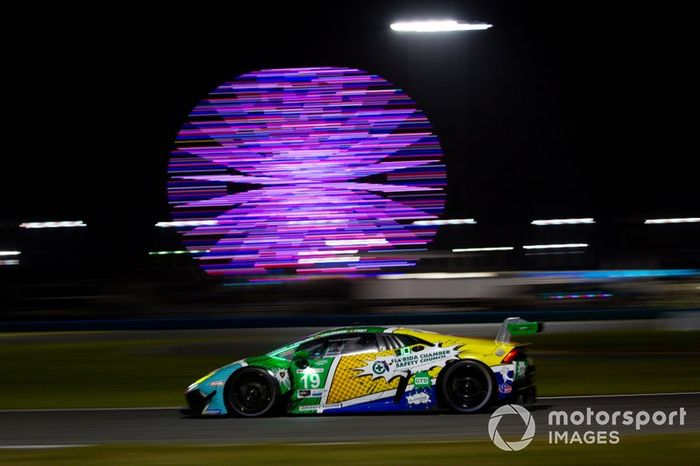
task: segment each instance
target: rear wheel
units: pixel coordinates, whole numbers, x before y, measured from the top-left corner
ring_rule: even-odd
[[[475,361],[461,361],[448,366],[441,378],[440,392],[443,402],[452,410],[463,413],[470,413],[479,411],[488,406],[493,397],[494,391],[493,377],[490,370],[482,364]]]
[[[225,402],[229,413],[247,417],[261,416],[270,413],[276,405],[279,397],[277,384],[274,378],[263,369],[248,367],[235,372],[229,379],[225,386],[224,395]]]

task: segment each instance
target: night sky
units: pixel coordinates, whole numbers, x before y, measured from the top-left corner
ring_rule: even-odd
[[[594,217],[601,223],[636,222],[655,217],[698,216],[697,173],[694,162],[697,143],[698,74],[695,30],[690,12],[658,3],[651,9],[632,3],[610,7],[610,2],[297,2],[284,8],[261,2],[258,9],[244,9],[235,1],[228,8],[170,6],[160,12],[125,8],[121,2],[101,11],[55,7],[51,10],[16,12],[6,19],[18,26],[5,48],[5,117],[0,238],[11,238],[19,221],[84,219],[90,226],[92,247],[136,254],[164,247],[153,238],[153,223],[170,218],[165,189],[167,161],[175,135],[191,109],[217,85],[247,71],[274,67],[337,66],[356,67],[380,75],[406,91],[430,119],[446,153],[448,179],[447,218],[473,217],[491,228],[488,233],[514,242],[533,218]],[[486,21],[495,25],[489,31],[432,35],[398,34],[387,29],[391,21],[428,17]],[[459,242],[441,234],[442,245],[457,246]]]

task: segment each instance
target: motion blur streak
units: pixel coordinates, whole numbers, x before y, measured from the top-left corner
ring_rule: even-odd
[[[390,25],[391,29],[398,32],[439,32],[462,31],[476,31],[489,29],[493,25],[485,23],[474,23],[460,22],[453,20],[430,20],[426,21],[395,22]]]
[[[162,221],[155,224],[157,227],[164,228],[172,227],[191,226],[216,225],[219,223],[215,220],[182,220],[178,221]]]
[[[151,251],[147,254],[152,255],[168,255],[191,254],[196,254],[209,252],[206,250],[197,250],[193,249],[191,250],[178,250],[166,251],[168,250],[160,251]]]
[[[562,225],[585,224],[594,224],[595,222],[593,218],[568,218],[564,219],[560,219],[538,220],[532,220],[531,224],[540,226],[557,225]]]
[[[683,223],[696,223],[700,222],[700,217],[691,217],[689,218],[677,218],[655,219],[649,219],[645,220],[644,224],[660,224]]]
[[[81,220],[75,221],[59,221],[37,222],[26,222],[19,225],[22,228],[28,229],[51,228],[61,228],[84,227],[88,225]]]

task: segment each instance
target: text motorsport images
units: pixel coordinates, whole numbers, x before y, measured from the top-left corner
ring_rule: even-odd
[[[618,444],[621,438],[619,430],[614,429],[620,426],[632,426],[638,431],[651,423],[656,426],[673,425],[684,426],[687,412],[684,407],[668,412],[659,410],[652,413],[642,410],[638,411],[624,410],[609,411],[603,410],[595,411],[588,406],[585,410],[567,411],[550,411],[547,416],[548,438],[548,444]],[[536,431],[536,425],[534,417],[525,407],[515,404],[509,404],[500,407],[494,411],[489,420],[488,427],[488,432],[491,439],[498,448],[505,451],[519,451],[528,446],[534,438]],[[519,415],[524,424],[524,431],[519,441],[505,441],[497,429],[503,416]]]

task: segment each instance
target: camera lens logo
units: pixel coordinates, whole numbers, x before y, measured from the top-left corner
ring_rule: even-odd
[[[509,404],[500,407],[491,415],[488,426],[488,432],[491,439],[498,448],[505,451],[518,451],[523,449],[529,445],[534,437],[536,428],[534,418],[527,409],[519,405],[513,404]],[[504,441],[497,429],[502,417],[508,415],[519,415],[526,426],[524,433],[519,441],[508,442]]]

